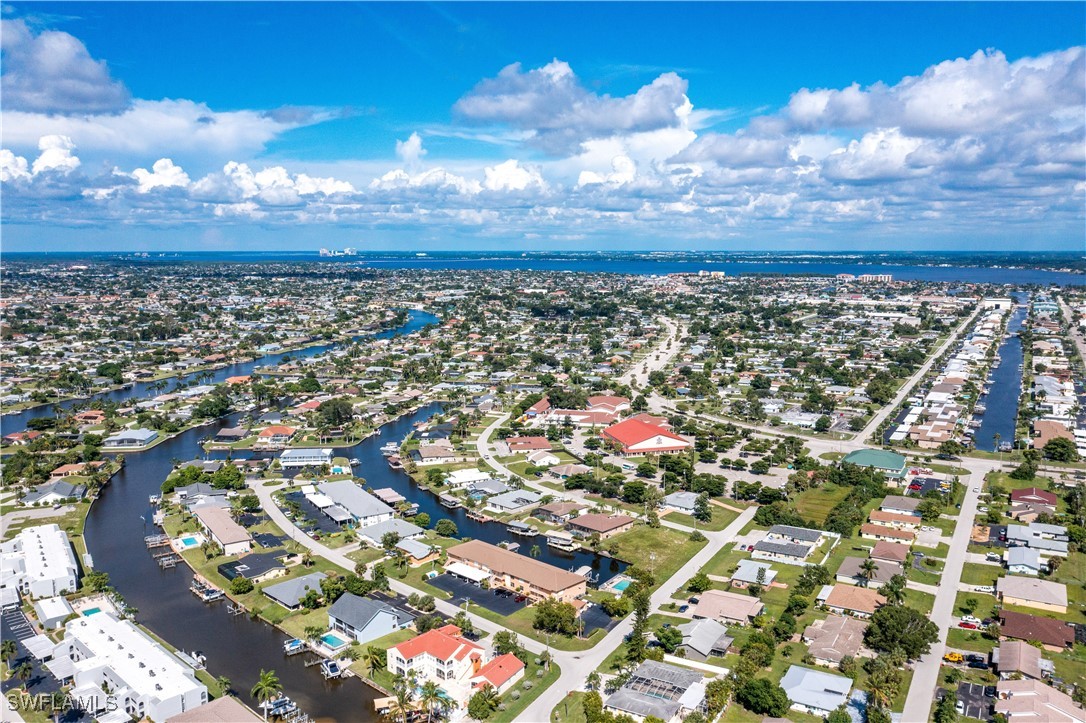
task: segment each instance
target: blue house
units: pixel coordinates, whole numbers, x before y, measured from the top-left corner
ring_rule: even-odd
[[[352,639],[364,644],[395,631],[407,628],[414,621],[414,616],[407,612],[370,598],[366,598],[345,592],[328,610],[330,629],[348,636]]]

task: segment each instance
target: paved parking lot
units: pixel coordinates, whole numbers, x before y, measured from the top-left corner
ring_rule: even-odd
[[[513,596],[501,596],[494,590],[488,590],[449,574],[443,574],[427,581],[436,587],[451,593],[454,597],[449,601],[458,605],[462,603],[465,598],[491,611],[503,616],[509,615],[524,607],[525,603],[517,603]]]
[[[13,668],[20,666],[24,662],[30,663],[32,669],[31,676],[27,683],[27,689],[30,694],[49,693],[60,690],[61,686],[54,676],[35,658],[29,652],[22,642],[36,634],[24,613],[17,608],[5,611],[0,615],[0,636],[4,641],[9,639],[18,641],[18,652],[12,663]],[[0,689],[5,693],[21,686],[23,682],[13,677],[0,684]]]
[[[299,491],[284,494],[285,499],[298,503],[302,512],[306,519],[297,526],[308,533],[316,529],[326,533],[333,533],[341,531],[341,526],[323,513]]]
[[[978,683],[960,683],[957,692],[957,698],[962,704],[961,714],[967,717],[983,720],[987,720],[994,701],[995,687],[987,687]]]
[[[601,629],[607,632],[618,624],[619,619],[611,618],[599,605],[593,605],[582,612],[581,617],[584,623],[583,634],[587,638],[594,630]]]

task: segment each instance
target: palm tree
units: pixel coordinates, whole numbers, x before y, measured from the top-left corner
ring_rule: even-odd
[[[476,695],[482,695],[481,699],[489,710],[492,711],[497,710],[500,700],[500,698],[495,687],[487,683],[479,691]]]
[[[252,697],[262,704],[274,699],[279,696],[282,691],[282,686],[274,670],[266,671],[262,668],[258,680],[251,690]],[[262,706],[264,720],[267,721],[267,708]]]
[[[33,675],[34,670],[33,666],[28,660],[18,665],[14,670],[14,677],[18,680],[22,682],[24,689],[28,689],[28,683]]]
[[[530,556],[534,558],[538,558],[541,554],[541,549],[539,545],[533,545],[529,552]]]
[[[390,709],[390,716],[395,717],[399,717],[403,723],[407,723],[407,718],[413,707],[412,705],[415,687],[414,682],[415,674],[413,670],[409,670],[407,676],[397,675],[393,684],[393,691],[395,700]]]
[[[368,676],[372,677],[373,672],[386,664],[386,652],[377,646],[369,646],[361,655],[360,660]]]
[[[312,553],[307,549],[302,556],[301,562],[303,566],[307,568],[312,565]]]
[[[443,699],[442,694],[443,692],[436,682],[432,681],[426,681],[419,690],[419,702],[427,708],[427,720],[432,721],[435,706],[440,705]]]
[[[223,694],[223,695],[227,695],[231,690],[232,686],[232,682],[228,677],[224,676],[220,676],[217,678],[217,682]]]
[[[864,581],[862,586],[868,587],[878,569],[878,564],[872,559],[868,558],[861,563],[859,571],[859,577]]]
[[[18,654],[18,648],[16,642],[10,639],[8,639],[0,643],[0,657],[10,667],[11,660]]]

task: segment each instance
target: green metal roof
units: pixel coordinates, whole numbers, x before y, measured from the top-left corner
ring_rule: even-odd
[[[865,467],[871,467],[897,474],[903,473],[906,460],[904,456],[890,451],[874,449],[864,449],[851,452],[842,461]]]

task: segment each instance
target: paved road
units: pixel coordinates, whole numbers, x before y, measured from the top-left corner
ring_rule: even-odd
[[[956,624],[954,605],[967,553],[972,521],[976,513],[979,495],[969,486],[962,504],[959,520],[967,523],[956,526],[942,575],[942,582],[937,591],[932,613],[929,617],[939,628],[939,642],[933,645],[929,653],[916,664],[913,677],[904,708],[902,720],[910,723],[927,721],[937,686],[941,660],[946,650],[945,644],[948,629]]]
[[[545,691],[519,716],[518,720],[531,723],[540,723],[550,720],[550,713],[570,691],[582,690],[586,676],[601,665],[632,629],[632,614],[622,621],[589,651],[555,653],[555,661],[561,666],[562,672],[558,680]],[[690,578],[703,566],[726,544],[734,540],[735,536],[754,516],[756,508],[751,507],[746,510],[722,531],[705,533],[710,541],[671,577],[663,582],[651,598],[651,608],[654,612],[661,606],[671,601],[671,592]]]
[[[874,434],[880,424],[910,395],[915,384],[926,375],[932,366],[975,320],[980,312],[979,308],[975,313],[964,320],[934,353],[930,354],[927,360],[899,389],[893,400],[876,413],[862,431],[856,435],[855,439],[861,441],[866,440]]]
[[[293,524],[279,508],[272,497],[272,492],[279,488],[259,486],[254,488],[263,508],[274,522],[288,535],[315,554],[349,571],[353,571],[355,562],[346,556],[346,550],[330,548],[311,538]],[[470,612],[469,617],[476,628],[491,633],[504,629],[496,623]],[[389,581],[393,591],[406,595],[418,593],[418,589],[401,582],[391,577]],[[451,617],[464,610],[444,600],[436,600],[437,610]],[[533,653],[542,653],[546,646],[533,640],[522,636],[521,645]],[[411,574],[417,574],[416,568]]]
[[[667,329],[667,334],[655,347],[644,360],[631,366],[629,370],[618,378],[620,382],[639,389],[647,386],[649,374],[654,371],[664,369],[679,351],[682,337],[686,331],[668,317],[661,316],[656,320]]]

